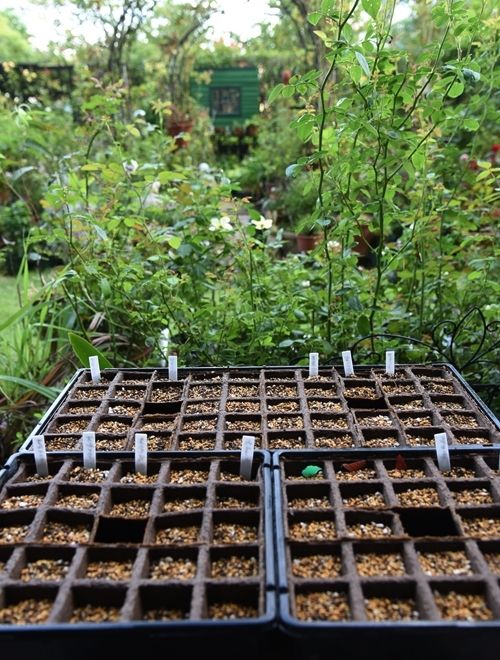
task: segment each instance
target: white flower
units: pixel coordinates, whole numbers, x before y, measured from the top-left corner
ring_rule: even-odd
[[[157,194],[159,193],[161,184],[159,181],[153,181],[151,184],[150,189],[152,193]]]
[[[139,108],[133,112],[133,116],[136,117],[144,117],[146,114],[145,110]]]
[[[308,280],[302,280],[300,283],[302,287],[306,288],[310,286],[310,281]]]
[[[133,160],[128,161],[124,161],[122,164],[124,169],[126,173],[131,174],[135,173],[137,170],[139,166],[136,160],[131,159]]]
[[[261,215],[259,219],[260,220],[251,220],[251,223],[259,230],[269,229],[272,227],[273,221],[271,218],[265,218],[265,217]]]
[[[210,231],[232,231],[233,227],[229,216],[223,216],[219,218],[215,217],[210,219],[210,223],[209,228]]]
[[[203,173],[207,173],[211,172],[211,168],[209,164],[205,162],[201,162],[198,167],[199,171]]]

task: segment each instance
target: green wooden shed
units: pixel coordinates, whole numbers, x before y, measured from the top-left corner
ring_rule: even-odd
[[[218,68],[197,70],[191,81],[191,95],[200,105],[207,108],[216,127],[230,127],[243,124],[247,120],[259,112],[260,94],[258,72],[256,67],[235,67],[233,68]]]

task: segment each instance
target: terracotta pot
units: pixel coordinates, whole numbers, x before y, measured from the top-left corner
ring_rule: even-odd
[[[297,248],[299,252],[304,252],[306,253],[312,251],[319,243],[322,237],[318,234],[298,234],[296,237],[297,244]]]
[[[167,131],[169,135],[175,138],[175,143],[177,148],[182,148],[186,146],[187,142],[181,134],[182,133],[187,133],[191,131],[193,126],[193,121],[190,119],[175,119],[171,118],[167,125]]]

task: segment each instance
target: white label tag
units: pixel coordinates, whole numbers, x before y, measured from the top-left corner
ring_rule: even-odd
[[[135,471],[140,474],[147,475],[147,454],[148,450],[147,443],[147,434],[137,433],[135,436]]]
[[[437,458],[438,466],[441,471],[446,472],[451,469],[451,463],[450,459],[448,442],[446,433],[439,433],[434,435],[435,442],[435,446]]]
[[[386,374],[390,376],[394,376],[395,372],[395,351],[386,351]]]
[[[38,435],[32,437],[32,443],[37,473],[40,476],[45,477],[49,475],[45,443],[43,435]]]
[[[100,382],[101,376],[99,361],[98,356],[89,356],[89,363],[91,374],[91,379],[94,385]]]
[[[83,457],[83,466],[87,469],[96,469],[96,443],[95,432],[83,432],[82,435]]]
[[[177,381],[178,379],[177,362],[177,356],[173,355],[175,356],[169,356],[168,359],[168,376],[169,380],[173,381]]]
[[[317,353],[310,353],[309,356],[309,377],[316,377],[318,376],[318,372],[319,354]]]
[[[169,339],[170,339],[169,329],[165,327],[161,332],[159,340],[159,346],[161,358],[160,364],[164,367],[166,364],[166,360],[168,356]]]
[[[240,461],[240,477],[246,480],[250,480],[251,478],[255,444],[255,436],[248,436],[244,435],[242,438],[241,454]]]
[[[343,351],[342,354],[343,363],[345,375],[346,377],[353,376],[354,376],[354,370],[353,365],[352,356],[350,351]]]

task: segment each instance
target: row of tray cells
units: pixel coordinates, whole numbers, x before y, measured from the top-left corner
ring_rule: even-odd
[[[50,508],[45,511],[42,519],[34,520],[36,513],[32,510],[4,512],[0,516],[0,544],[25,543],[40,543],[72,545],[94,543],[112,544],[195,545],[207,543],[214,545],[256,544],[262,537],[262,526],[259,511],[251,510],[234,511],[220,510],[209,512],[194,511],[186,513],[158,514],[148,518],[136,517],[100,515]]]
[[[0,582],[24,584],[70,581],[88,581],[112,584],[139,580],[154,583],[203,581],[207,579],[245,582],[254,581],[262,575],[262,549],[256,545],[242,546],[211,547],[207,550],[198,547],[137,549],[128,547],[92,547],[76,549],[68,546],[47,546],[34,545],[16,549],[8,546],[0,546]]]
[[[118,585],[97,587],[80,584],[64,589],[55,585],[37,586],[17,586],[5,587],[0,594],[0,625],[17,625],[50,623],[89,624],[124,621],[159,621],[251,619],[261,616],[265,613],[265,596],[258,584],[225,585],[208,582],[197,588],[189,584],[161,585],[141,585],[133,589]]]

